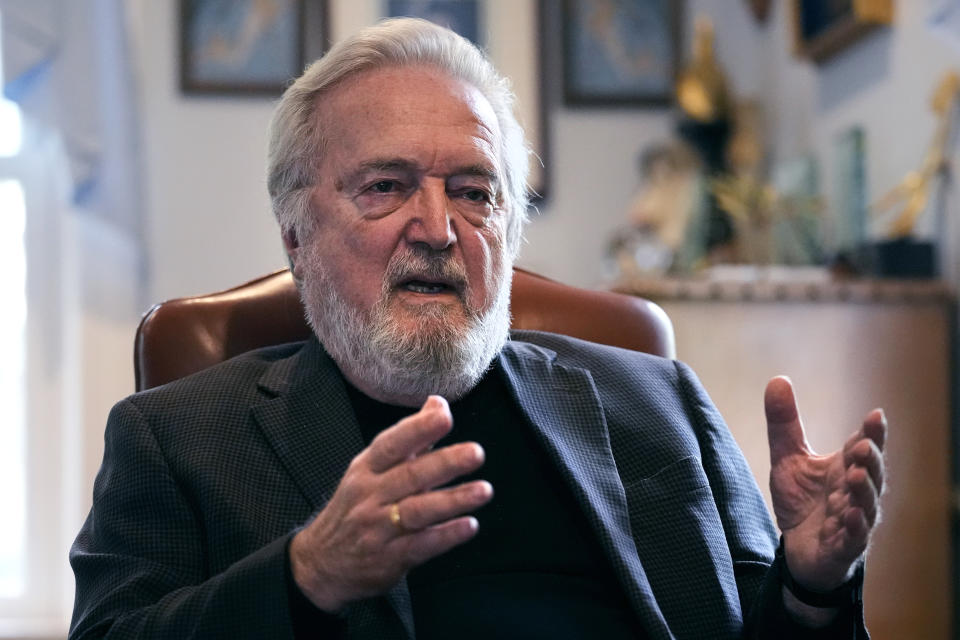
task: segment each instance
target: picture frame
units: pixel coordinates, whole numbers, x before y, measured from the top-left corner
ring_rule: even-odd
[[[823,64],[834,56],[879,27],[891,24],[893,19],[893,0],[792,0],[794,47],[795,56],[812,59],[816,64]]]
[[[575,106],[623,106],[665,105],[671,103],[680,57],[680,33],[682,2],[670,0],[625,0],[609,5],[583,0],[562,0],[563,92],[565,104]]]
[[[180,88],[184,94],[229,95],[258,95],[279,96],[289,83],[301,73],[307,56],[317,57],[326,48],[328,28],[327,0],[179,0],[180,62]]]
[[[386,0],[386,16],[391,17],[406,16],[426,19],[451,29],[481,47],[485,45],[482,37],[483,31],[483,13],[481,9],[481,0]]]

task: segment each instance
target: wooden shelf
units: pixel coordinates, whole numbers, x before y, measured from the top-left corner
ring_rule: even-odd
[[[834,280],[792,280],[780,279],[724,280],[704,277],[700,278],[634,278],[622,280],[613,285],[613,290],[654,300],[748,302],[848,302],[871,303],[948,302],[954,300],[954,294],[945,282],[937,280],[908,280],[864,279]]]

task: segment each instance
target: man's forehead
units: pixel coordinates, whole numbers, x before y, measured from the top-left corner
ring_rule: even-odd
[[[423,65],[407,65],[363,70],[347,76],[317,98],[317,113],[324,119],[389,116],[391,122],[400,124],[417,122],[420,118],[440,116],[453,119],[457,114],[465,120],[470,119],[496,139],[500,136],[499,123],[492,105],[478,88],[439,69]]]
[[[394,168],[425,169],[435,166],[446,172],[483,175],[502,181],[503,165],[499,124],[492,106],[477,88],[431,67],[414,66],[367,70],[345,79],[319,99],[317,113],[325,140],[324,161],[339,167],[335,172]]]

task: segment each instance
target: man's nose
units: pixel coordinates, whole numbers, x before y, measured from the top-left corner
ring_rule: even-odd
[[[437,251],[443,250],[455,244],[457,239],[451,220],[451,206],[445,185],[431,185],[427,184],[420,187],[414,196],[411,209],[412,215],[406,226],[405,237],[412,244],[424,244]]]

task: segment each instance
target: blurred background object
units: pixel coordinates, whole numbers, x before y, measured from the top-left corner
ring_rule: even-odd
[[[894,0],[791,0],[792,8],[794,12],[794,45],[796,53],[803,57],[808,57],[817,63],[822,64],[879,27],[892,24],[894,12]]]
[[[932,94],[930,106],[938,121],[932,140],[919,169],[910,171],[902,180],[875,203],[872,210],[875,215],[888,221],[884,233],[889,239],[879,241],[875,244],[872,257],[874,270],[878,275],[908,277],[934,277],[938,272],[935,242],[921,241],[914,236],[919,217],[932,210],[936,227],[943,230],[946,226],[944,207],[948,197],[947,190],[951,188],[949,156],[956,144],[958,100],[960,93],[960,73],[951,69],[945,73]]]
[[[628,212],[628,224],[615,232],[611,240],[609,251],[615,263],[615,272],[628,277],[641,275],[654,276],[672,271],[687,272],[703,258],[704,248],[690,228],[697,226],[703,217],[704,197],[701,162],[695,152],[680,141],[646,148],[639,159],[640,186]]]

